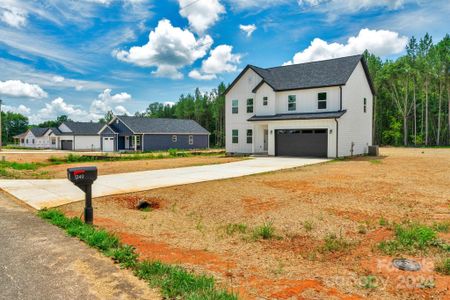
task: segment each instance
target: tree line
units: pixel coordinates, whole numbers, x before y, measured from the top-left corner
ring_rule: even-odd
[[[449,112],[450,100],[450,38],[448,34],[440,41],[434,45],[431,35],[427,34],[418,40],[414,36],[410,39],[406,48],[406,54],[394,60],[383,60],[367,51],[364,53],[376,92],[374,99],[374,125],[373,130],[374,144],[384,145],[429,146],[450,145],[450,116]],[[210,145],[216,147],[225,147],[225,100],[224,93],[227,86],[221,82],[218,87],[208,92],[201,92],[198,87],[192,94],[182,94],[175,104],[151,103],[144,112],[135,112],[136,116],[155,118],[168,118],[191,119],[196,121],[211,133]],[[24,115],[8,112],[2,113],[3,135],[3,142],[11,142],[13,136],[22,132],[28,128],[28,120]],[[68,120],[67,116],[60,116],[55,120],[42,123],[36,126],[43,127],[55,127],[64,121]],[[108,112],[100,121],[107,122],[113,118],[112,112]]]
[[[434,45],[431,35],[427,34],[418,40],[413,36],[409,41],[406,48],[406,54],[394,60],[383,61],[378,57],[366,51],[365,55],[370,73],[376,90],[374,105],[374,144],[391,145],[437,146],[450,144],[450,116],[449,112],[450,102],[450,38],[448,34],[440,41]]]

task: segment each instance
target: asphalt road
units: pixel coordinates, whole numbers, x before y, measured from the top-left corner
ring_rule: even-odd
[[[121,269],[110,260],[91,248],[74,238],[69,237],[60,229],[38,218],[33,211],[21,205],[0,190],[0,299],[160,299],[157,291],[150,289],[146,283],[133,276],[131,272]]]

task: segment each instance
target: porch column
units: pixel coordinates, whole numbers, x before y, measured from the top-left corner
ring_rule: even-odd
[[[137,136],[135,135],[133,136],[134,140],[134,150],[136,153],[137,149]]]

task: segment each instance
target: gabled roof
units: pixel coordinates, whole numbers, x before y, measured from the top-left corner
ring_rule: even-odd
[[[98,133],[102,128],[105,124],[90,122],[79,122],[67,121],[62,124],[64,124],[71,130],[70,134],[65,132],[61,134],[65,135],[98,135]]]
[[[207,130],[193,120],[181,119],[150,118],[146,117],[126,116],[115,116],[120,120],[132,131],[137,134],[173,134],[177,133],[180,134],[184,133],[187,134],[210,134]],[[115,120],[113,118],[112,122]]]
[[[322,112],[314,113],[295,113],[281,114],[262,116],[253,116],[247,120],[249,121],[258,121],[291,120],[298,120],[321,119],[334,119],[339,118],[346,113],[346,109],[341,111]]]
[[[26,131],[26,132],[16,135],[12,138],[14,138],[18,139],[23,138],[25,137],[28,131]]]
[[[103,128],[99,131],[99,134],[117,134],[109,125],[105,124],[104,124]]]
[[[40,137],[44,135],[50,128],[46,127],[48,128],[32,127],[34,128],[30,128],[30,130],[33,134],[36,137]]]
[[[51,130],[53,134],[58,135],[62,135],[62,133],[59,129],[55,127],[51,127],[50,130]]]
[[[225,95],[247,70],[251,69],[263,79],[258,84],[253,91],[254,93],[263,83],[267,83],[274,91],[282,91],[304,89],[345,85],[359,62],[363,63],[362,64],[373,95],[375,92],[365,60],[362,54],[351,56],[319,61],[268,68],[262,68],[252,65],[248,65],[226,90]]]

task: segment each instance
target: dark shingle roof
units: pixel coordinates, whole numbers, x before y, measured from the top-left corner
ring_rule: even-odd
[[[342,110],[344,111],[323,112],[315,113],[300,113],[280,114],[264,116],[254,116],[247,120],[249,121],[265,121],[272,120],[270,121],[277,120],[294,120],[317,119],[331,119],[338,118],[345,114],[347,110]]]
[[[97,135],[100,130],[104,125],[105,124],[90,122],[78,122],[68,121],[63,123],[64,124],[73,132],[69,133],[69,134],[80,135]]]
[[[234,85],[248,68],[253,70],[264,79],[255,87],[254,92],[265,82],[276,91],[280,91],[302,89],[345,85],[358,63],[361,61],[373,94],[374,92],[373,87],[365,61],[362,55],[351,56],[319,61],[268,68],[260,68],[249,64],[233,83],[229,87],[226,92]]]
[[[50,128],[52,132],[56,135],[61,135],[62,133],[59,129],[55,127],[52,127]]]
[[[207,130],[193,120],[179,119],[150,118],[145,117],[125,116],[116,116],[135,133],[178,133],[209,134]]]
[[[49,129],[47,126],[47,128],[33,127],[34,128],[30,128],[30,130],[33,134],[36,137],[40,137],[44,135]]]
[[[102,132],[100,133],[104,135],[109,134],[116,134],[116,133],[110,126],[106,125]]]

